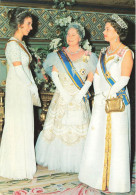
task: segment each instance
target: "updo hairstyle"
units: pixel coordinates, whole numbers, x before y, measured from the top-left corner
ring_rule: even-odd
[[[11,10],[10,9],[8,13],[9,25],[14,32],[16,32],[17,28],[18,30],[18,25],[22,25],[24,23],[24,19],[28,17],[31,17],[32,19],[32,14],[28,11],[24,9],[20,8],[15,8]]]
[[[69,30],[69,29],[73,28],[76,29],[78,34],[79,34],[80,38],[83,39],[85,35],[85,31],[83,26],[80,24],[76,22],[71,22],[73,23],[70,23],[66,29],[66,36],[67,34]]]
[[[128,27],[127,29],[123,28],[114,20],[110,18],[109,17],[106,21],[106,23],[110,23],[111,25],[115,30],[119,36],[121,41],[125,40],[127,36],[128,32]],[[126,21],[125,22],[127,25]]]

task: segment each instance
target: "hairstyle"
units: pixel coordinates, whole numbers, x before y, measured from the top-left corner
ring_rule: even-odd
[[[11,10],[9,10],[8,15],[9,21],[9,25],[14,32],[16,32],[17,28],[18,30],[18,25],[22,25],[24,23],[24,19],[28,17],[31,17],[32,19],[32,14],[27,10],[20,8],[15,8]]]
[[[119,17],[120,19],[123,23],[124,24],[125,24],[125,28],[122,24],[121,22],[120,24],[120,21],[113,19],[115,17],[112,17],[113,15],[110,17],[112,18],[108,18],[106,21],[106,23],[110,23],[111,25],[115,30],[119,36],[121,41],[125,40],[127,36],[128,32],[128,28],[127,25],[128,27],[126,20],[124,23],[124,20]]]
[[[85,35],[85,31],[83,26],[80,24],[76,22],[71,22],[73,23],[70,23],[66,29],[66,36],[67,34],[69,30],[69,29],[73,28],[76,29],[81,39],[83,39]]]

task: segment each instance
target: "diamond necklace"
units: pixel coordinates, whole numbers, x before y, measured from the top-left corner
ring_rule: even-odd
[[[68,54],[69,53],[72,55],[78,53],[81,49],[81,47],[79,47],[79,49],[75,52],[73,52],[69,51],[69,47],[67,47]]]
[[[109,46],[107,50],[108,54],[112,54],[113,53],[119,48],[122,43],[121,43],[113,50],[109,51],[109,47],[110,48]]]

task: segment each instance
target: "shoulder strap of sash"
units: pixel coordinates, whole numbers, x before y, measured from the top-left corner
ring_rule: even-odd
[[[108,71],[107,71],[105,63],[105,54],[103,53],[101,53],[100,62],[101,68],[104,76],[109,85],[112,86],[114,84],[115,84],[116,81],[112,77]],[[125,104],[126,105],[130,104],[129,103],[129,101],[125,91],[125,87],[121,89],[117,94],[118,97],[122,97]]]
[[[74,84],[78,89],[81,89],[83,87],[84,83],[84,82],[78,73],[73,65],[72,61],[70,60],[68,56],[64,50],[59,50],[57,53],[63,65],[63,66],[67,73],[70,78]],[[88,91],[87,96],[88,100],[91,95]],[[73,75],[73,71],[74,69],[74,73]],[[84,100],[85,102],[85,98],[83,98]]]

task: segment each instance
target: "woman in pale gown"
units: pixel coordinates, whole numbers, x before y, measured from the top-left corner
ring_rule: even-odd
[[[5,122],[2,137],[0,149],[0,176],[12,179],[32,179],[36,171],[36,166],[34,146],[34,125],[33,108],[33,104],[31,94],[33,94],[38,98],[38,90],[36,85],[33,79],[29,66],[31,56],[25,44],[22,40],[24,35],[27,36],[32,29],[32,15],[28,11],[21,8],[16,8],[9,11],[8,15],[10,20],[9,25],[14,29],[14,35],[9,40],[6,46],[5,54],[9,68],[6,81],[5,104]]]
[[[126,87],[129,81],[133,65],[133,53],[128,47],[124,45],[121,41],[125,39],[127,34],[128,28],[127,24],[117,15],[113,14],[109,20],[107,20],[103,34],[106,41],[110,42],[110,46],[102,50],[98,63],[96,72],[94,76],[94,88],[95,94],[94,103],[92,111],[92,115],[89,128],[84,150],[79,174],[79,180],[84,183],[94,188],[102,190],[107,190],[111,192],[125,193],[130,191],[130,141],[131,137],[130,132],[130,104],[128,91]],[[125,105],[125,110],[121,112],[116,112],[106,113],[105,108],[105,99],[115,97],[117,96],[122,97]]]
[[[52,79],[56,86],[56,90],[53,97],[50,105],[48,111],[44,125],[42,130],[38,138],[36,145],[36,160],[38,164],[46,167],[47,166],[49,170],[58,170],[64,172],[79,172],[79,167],[85,140],[91,115],[90,111],[89,102],[86,96],[87,92],[92,84],[93,76],[96,69],[97,59],[96,55],[92,52],[90,53],[82,49],[79,45],[79,43],[85,34],[84,29],[80,24],[76,23],[71,23],[68,27],[66,31],[66,39],[69,46],[57,52],[53,52],[48,55],[43,65],[45,69],[45,71],[52,67]]]

